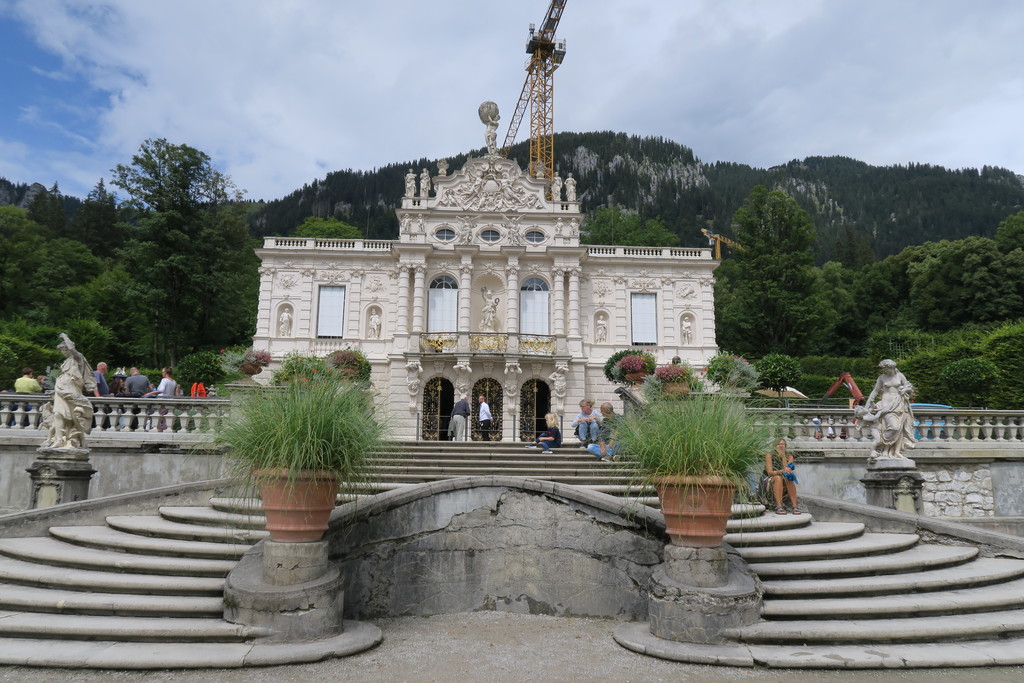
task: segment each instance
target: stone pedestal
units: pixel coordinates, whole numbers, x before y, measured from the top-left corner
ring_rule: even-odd
[[[97,472],[91,466],[89,460],[90,449],[82,448],[56,448],[43,446],[37,449],[39,457],[27,470],[31,478],[30,508],[40,508],[87,499],[91,476]]]
[[[225,583],[224,598],[225,602],[224,619],[230,622],[266,629],[270,634],[264,639],[269,642],[290,642],[319,640],[343,633],[344,580],[339,570],[327,557],[327,543],[323,541],[312,543],[283,543],[264,541],[257,549],[246,554],[230,573]]]
[[[649,597],[649,631],[658,638],[680,642],[706,644],[727,642],[721,632],[759,622],[762,599],[761,583],[739,556],[722,548],[695,548],[671,545],[665,548],[665,562],[654,570]]]
[[[866,475],[861,480],[866,490],[866,502],[871,505],[912,513],[921,514],[921,490],[924,477],[917,469],[915,461],[907,458],[879,458],[869,463]]]

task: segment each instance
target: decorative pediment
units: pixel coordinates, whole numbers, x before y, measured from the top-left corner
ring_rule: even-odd
[[[503,212],[507,211],[542,210],[545,206],[543,182],[531,179],[525,175],[515,161],[495,156],[486,157],[470,159],[461,170],[450,176],[439,177],[436,182],[437,206],[465,211],[488,211]]]

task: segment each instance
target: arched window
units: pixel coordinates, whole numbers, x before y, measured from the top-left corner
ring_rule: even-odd
[[[432,333],[457,331],[458,303],[458,283],[451,277],[444,275],[436,278],[429,284],[427,332]]]
[[[549,334],[549,289],[547,283],[539,278],[529,278],[522,283],[520,294],[520,333],[545,335]]]

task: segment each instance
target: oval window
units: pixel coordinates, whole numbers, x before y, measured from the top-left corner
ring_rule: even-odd
[[[455,234],[454,230],[447,228],[443,228],[435,231],[435,238],[440,242],[452,242],[455,238]]]
[[[542,232],[535,230],[531,230],[525,233],[525,237],[526,241],[532,244],[537,244],[541,243],[545,241],[546,237]]]
[[[482,241],[491,243],[499,241],[501,239],[501,235],[498,231],[491,229],[485,229],[480,234],[480,238]]]

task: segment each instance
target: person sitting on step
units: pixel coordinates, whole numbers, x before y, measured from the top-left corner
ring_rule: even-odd
[[[540,445],[544,452],[552,452],[551,448],[559,448],[562,444],[562,438],[560,430],[558,426],[558,417],[553,413],[546,413],[545,418],[547,430],[536,435],[532,443],[525,446],[528,448],[536,448]]]
[[[594,400],[589,399],[583,399],[579,404],[581,410],[576,417],[571,425],[575,431],[581,443],[581,447],[586,448],[589,444],[597,442],[598,437],[598,433],[602,417],[593,411]]]
[[[774,496],[776,514],[781,515],[787,514],[787,510],[783,503],[783,493],[785,488],[791,508],[792,514],[798,515],[802,514],[797,505],[797,499],[795,465],[793,456],[787,452],[787,442],[785,438],[779,438],[774,449],[770,452],[765,454],[765,476],[771,491]]]

